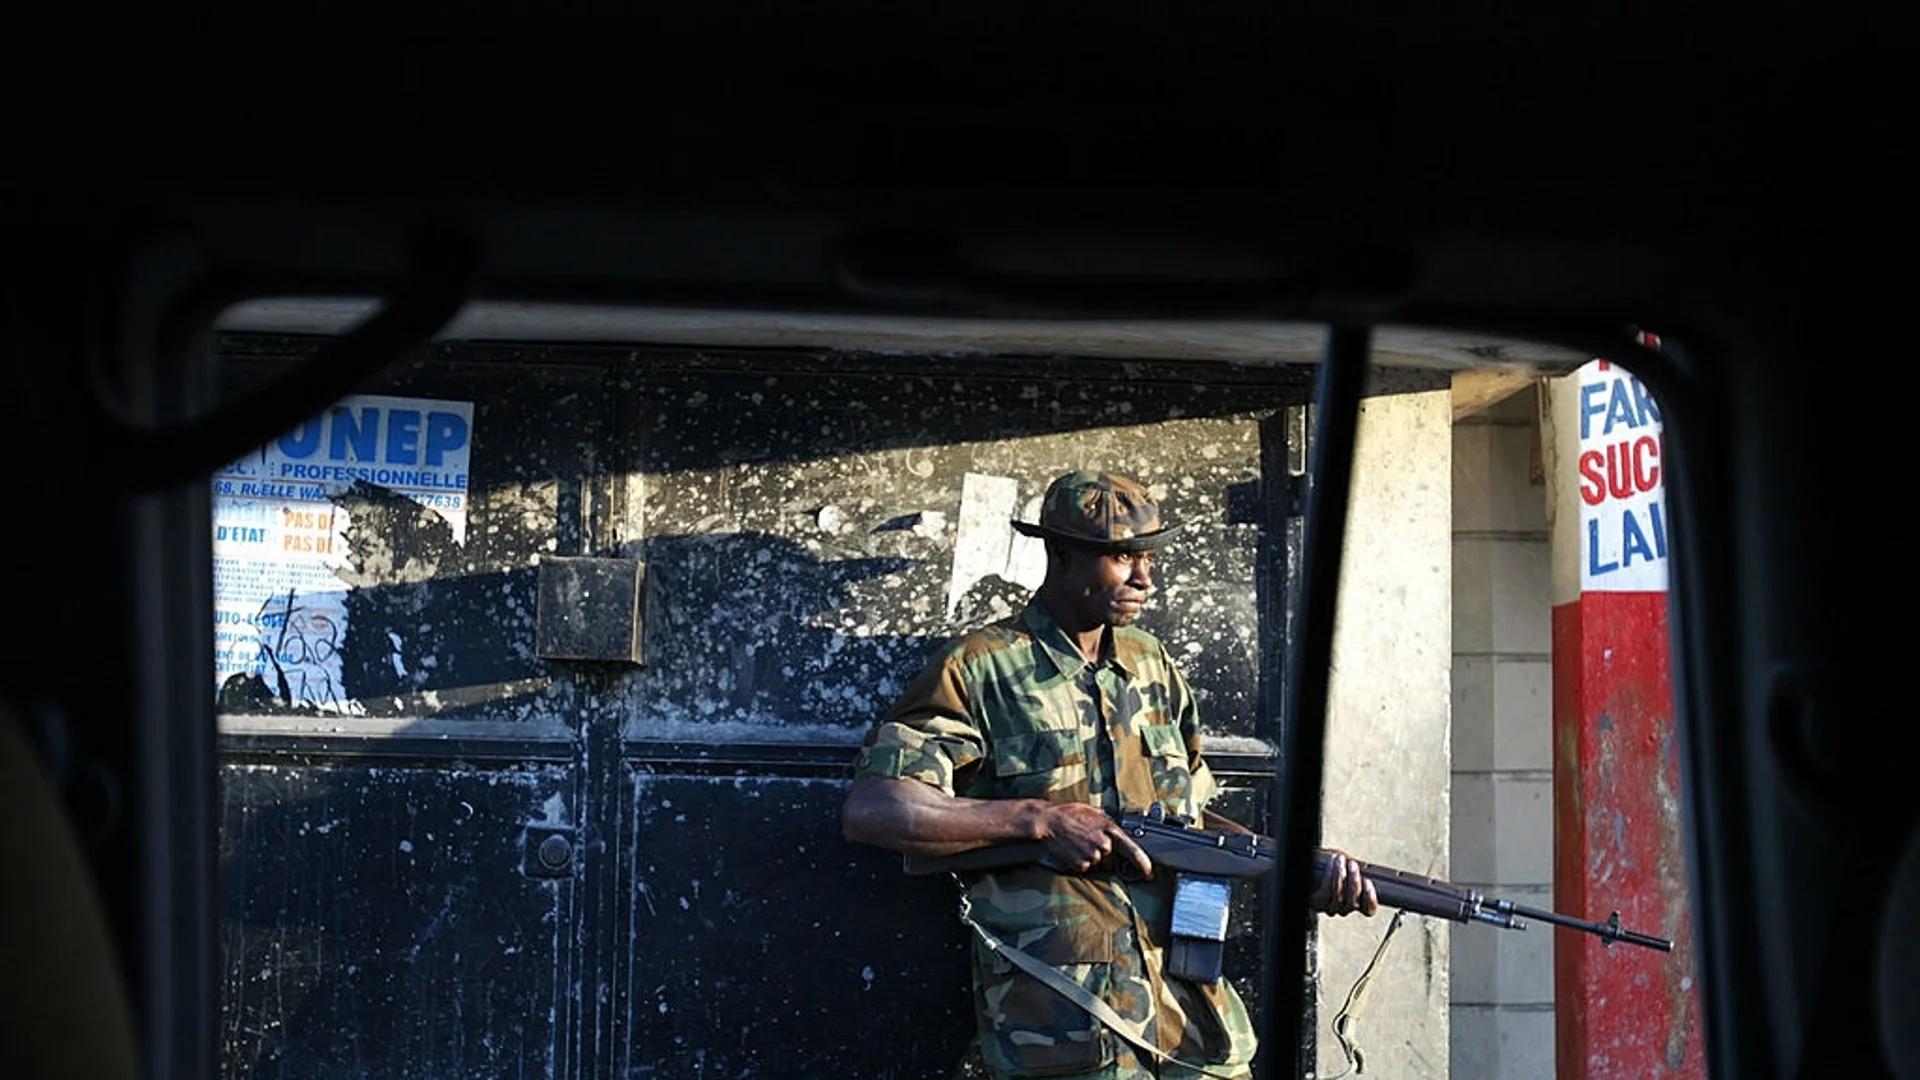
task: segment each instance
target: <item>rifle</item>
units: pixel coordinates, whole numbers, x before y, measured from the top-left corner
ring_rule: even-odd
[[[1514,930],[1525,930],[1528,918],[1596,935],[1608,946],[1617,941],[1671,953],[1672,941],[1622,928],[1617,910],[1604,922],[1596,922],[1483,896],[1474,890],[1385,866],[1361,863],[1361,873],[1373,883],[1380,903],[1413,913],[1463,923],[1479,922]],[[1143,849],[1157,867],[1212,881],[1257,878],[1274,870],[1279,856],[1272,839],[1253,833],[1224,832],[1195,827],[1188,818],[1169,813],[1157,802],[1145,812],[1125,812],[1117,818],[1123,830]],[[905,872],[916,875],[953,871],[987,870],[1034,862],[1060,870],[1047,856],[1044,843],[1032,841],[997,844],[940,857],[904,856]],[[1316,851],[1313,870],[1317,878],[1327,874],[1332,855]],[[1219,924],[1224,937],[1224,905]],[[1201,935],[1218,940],[1212,932]]]

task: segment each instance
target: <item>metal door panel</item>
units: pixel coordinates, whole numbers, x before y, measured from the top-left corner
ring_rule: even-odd
[[[839,834],[838,811],[845,784],[828,779],[685,775],[642,768],[632,776],[633,807],[628,1049],[625,1074],[638,1077],[741,1076],[779,1077],[854,1076],[902,1080],[950,1076],[964,1055],[973,1030],[963,928],[954,916],[957,894],[945,878],[904,878],[897,856],[848,844]]]
[[[493,1078],[561,1074],[558,1019],[574,953],[574,874],[540,877],[526,866],[530,830],[570,830],[571,768],[482,768],[366,763],[306,766],[270,761],[226,763],[222,768],[220,1053],[225,1077],[376,1077]]]

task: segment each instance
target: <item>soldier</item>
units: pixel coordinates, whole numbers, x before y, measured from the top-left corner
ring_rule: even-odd
[[[1053,864],[1079,871],[1062,874],[1037,863],[968,876],[963,916],[974,929],[972,968],[980,1051],[996,1077],[1246,1077],[1257,1045],[1245,1005],[1229,983],[1177,978],[1166,971],[1173,875],[1153,876],[1151,860],[1117,825],[1114,815],[1157,803],[1214,829],[1246,830],[1206,809],[1217,785],[1201,754],[1201,731],[1194,695],[1163,644],[1134,626],[1151,591],[1153,555],[1175,532],[1140,483],[1114,474],[1076,472],[1051,483],[1037,524],[1014,521],[1019,532],[1045,540],[1048,571],[1022,614],[954,641],[937,653],[865,740],[842,816],[847,838],[904,853],[938,856],[1003,841],[1042,841]],[[1356,864],[1338,852],[1313,901],[1318,911],[1374,914],[1378,899]],[[1034,960],[1056,975],[1029,974]]]

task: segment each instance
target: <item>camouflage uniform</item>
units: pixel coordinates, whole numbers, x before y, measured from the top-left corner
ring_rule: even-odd
[[[966,636],[947,646],[911,684],[857,756],[856,776],[912,778],[952,795],[1091,803],[1112,814],[1156,802],[1196,818],[1217,789],[1202,756],[1195,697],[1163,645],[1153,635],[1128,627],[1111,627],[1101,662],[1088,663],[1037,598],[1017,617]],[[1227,981],[1210,986],[1164,976],[1174,875],[1140,883],[1108,874],[1068,875],[1033,865],[975,875],[966,884],[971,917],[1001,939],[1073,978],[1127,1019],[1144,1025],[1148,1040],[1175,1057],[1227,1075],[1245,1071],[1257,1045],[1245,1006]],[[972,942],[975,1003],[983,1059],[998,1075],[1110,1079],[1199,1075],[1149,1059],[1062,995],[994,953],[976,937]]]

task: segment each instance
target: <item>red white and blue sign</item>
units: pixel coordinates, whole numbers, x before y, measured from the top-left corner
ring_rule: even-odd
[[[1662,487],[1663,432],[1660,408],[1642,382],[1623,369],[1606,361],[1592,361],[1578,372],[1578,444],[1577,471],[1581,543],[1580,592],[1665,592],[1668,580],[1669,522]]]

